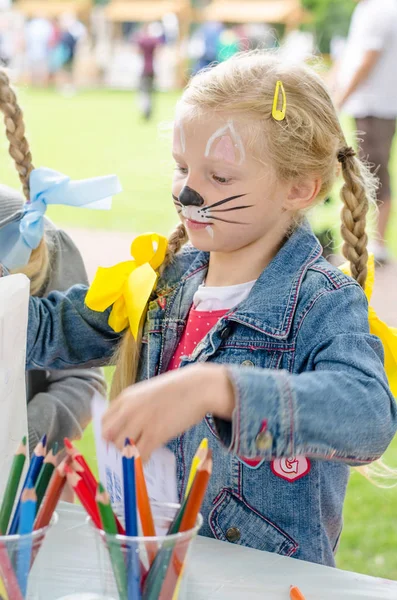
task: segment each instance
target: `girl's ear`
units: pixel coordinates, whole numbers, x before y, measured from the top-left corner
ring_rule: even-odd
[[[294,181],[291,185],[287,196],[284,202],[284,209],[292,211],[296,211],[306,209],[314,202],[320,191],[322,183],[320,177],[315,179],[306,179],[298,181]]]

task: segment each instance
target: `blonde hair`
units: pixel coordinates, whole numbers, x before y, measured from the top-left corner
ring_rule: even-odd
[[[0,109],[3,113],[7,137],[9,141],[9,152],[16,166],[26,200],[29,201],[29,177],[31,172],[34,168],[32,162],[32,158],[28,142],[25,136],[25,128],[22,111],[19,105],[14,91],[11,86],[8,76],[4,70],[0,70]],[[30,280],[30,290],[32,295],[38,294],[42,289],[49,275],[50,264],[47,244],[44,235],[37,249],[33,250],[28,264],[14,272],[24,273]]]

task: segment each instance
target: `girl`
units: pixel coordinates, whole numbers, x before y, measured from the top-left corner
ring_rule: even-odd
[[[27,387],[29,443],[31,453],[42,436],[47,433],[49,448],[56,442],[63,446],[64,436],[78,440],[91,418],[91,402],[95,393],[106,394],[106,385],[101,369],[74,369],[66,370],[30,370],[27,376]],[[49,219],[44,218],[44,234],[40,237],[38,247],[32,251],[26,262],[22,259],[11,259],[10,245],[6,242],[16,239],[8,235],[14,225],[19,223],[24,211],[24,199],[21,194],[4,185],[0,185],[0,261],[6,261],[13,273],[22,272],[30,279],[30,291],[33,296],[44,297],[54,290],[64,291],[76,283],[88,284],[84,263],[78,250],[67,234],[54,226]],[[15,162],[26,198],[30,200],[29,176],[33,169],[31,153],[26,139],[22,112],[19,106],[14,92],[4,71],[0,71],[0,109],[5,115],[6,132],[10,143],[9,151]],[[6,260],[6,253],[10,261]]]
[[[396,431],[396,407],[385,376],[381,341],[369,334],[367,304],[363,291],[367,273],[365,219],[375,189],[371,176],[346,143],[331,100],[320,78],[305,66],[285,66],[275,54],[241,55],[196,76],[184,93],[176,114],[173,149],[176,164],[172,193],[181,222],[169,240],[167,253],[162,236],[143,236],[134,241],[132,249],[136,262],[100,271],[87,297],[84,285],[31,302],[27,361],[30,367],[102,364],[112,356],[123,328],[130,324],[118,351],[114,395],[127,388],[111,406],[103,421],[104,438],[121,446],[126,435],[133,438],[146,459],[155,447],[167,442],[177,457],[179,492],[183,497],[190,461],[203,436],[209,436],[214,458],[214,470],[203,509],[204,523],[201,534],[235,543],[332,566],[342,527],[342,511],[350,465],[364,465],[381,457]],[[341,168],[344,177],[342,223],[344,252],[351,264],[352,279],[321,258],[321,248],[304,217],[305,211],[327,196]],[[141,318],[146,298],[150,296],[146,316]],[[157,284],[155,273],[166,255]]]

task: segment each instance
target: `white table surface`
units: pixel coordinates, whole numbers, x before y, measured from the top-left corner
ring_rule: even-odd
[[[365,576],[317,565],[206,538],[200,536],[195,542],[190,561],[189,584],[189,600],[289,600],[289,588],[291,584],[299,586],[307,600],[397,600],[397,582]],[[63,503],[58,508],[59,521],[48,535],[41,551],[43,561],[47,566],[39,574],[41,581],[41,589],[39,600],[54,600],[74,592],[99,592],[97,551],[93,533],[87,525],[85,512],[79,506]]]

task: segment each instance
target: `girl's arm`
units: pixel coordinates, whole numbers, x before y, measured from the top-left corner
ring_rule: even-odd
[[[369,334],[367,303],[358,285],[353,284],[337,290],[323,293],[302,318],[297,340],[296,363],[297,374],[274,370],[249,369],[228,365],[228,374],[234,390],[234,408],[228,409],[225,401],[226,414],[222,414],[222,408],[214,407],[214,413],[224,417],[217,420],[218,431],[224,444],[239,456],[270,458],[301,455],[327,459],[338,459],[351,463],[364,463],[373,461],[382,455],[396,432],[397,422],[396,404],[389,388],[383,365],[383,347],[379,339]]]
[[[108,363],[120,339],[120,334],[116,334],[108,325],[109,311],[101,312],[92,311],[85,306],[85,298],[88,287],[81,285],[75,285],[65,292],[51,292],[47,298],[30,297],[29,302],[29,314],[26,363],[28,369],[38,369],[47,368],[60,369],[75,366],[100,366]]]
[[[93,397],[96,393],[106,396],[106,384],[101,369],[88,369],[53,370],[45,373],[45,378],[42,382],[38,382],[39,391],[33,389],[34,395],[28,403],[29,444],[31,453],[44,434],[47,434],[47,441],[50,448],[56,440],[62,448],[64,438],[68,436],[71,440],[80,439],[85,428],[91,420],[91,404]],[[34,386],[35,374],[44,372],[31,371],[28,376],[30,383]]]
[[[220,438],[229,451],[244,457],[271,459],[299,455],[357,463],[371,462],[381,456],[394,436],[397,424],[396,404],[388,386],[383,366],[382,342],[368,333],[368,308],[362,291],[353,283],[339,289],[322,293],[302,317],[297,341],[296,374],[284,371],[237,366],[201,363],[174,371],[128,388],[110,407],[103,421],[103,433],[105,438],[122,446],[125,436],[133,437],[145,460],[154,449],[198,423],[209,411],[215,418]]]

